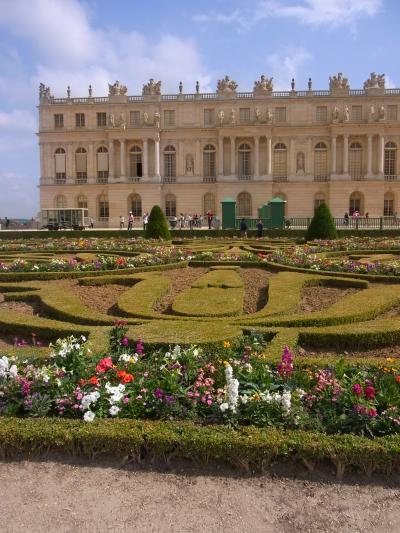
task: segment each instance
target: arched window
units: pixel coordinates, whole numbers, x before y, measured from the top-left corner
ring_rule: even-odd
[[[142,202],[141,197],[140,195],[135,193],[130,196],[129,209],[135,217],[141,217],[142,215]]]
[[[383,215],[386,216],[393,216],[395,211],[394,210],[394,194],[391,192],[386,192],[384,196],[384,206]]]
[[[167,217],[175,217],[177,212],[176,207],[176,199],[175,195],[171,194],[167,194],[165,198],[165,213]]]
[[[58,208],[66,208],[67,206],[67,201],[65,196],[60,194],[61,195],[57,195],[55,199],[55,207]]]
[[[324,142],[320,142],[315,145],[314,152],[314,179],[317,181],[323,181],[327,180],[328,176],[327,151],[327,147]]]
[[[88,204],[87,197],[84,195],[79,195],[77,198],[77,207],[80,208],[88,208]]]
[[[203,214],[205,215],[210,211],[213,213],[217,212],[216,211],[216,207],[215,196],[213,193],[209,192],[203,196]]]
[[[362,170],[362,161],[363,157],[362,146],[359,142],[351,142],[349,150],[349,171],[351,179],[357,180],[361,179],[363,175]]]
[[[274,148],[273,161],[273,178],[282,179],[287,179],[287,150],[286,145],[282,143],[277,143]]]
[[[216,177],[216,151],[215,147],[211,144],[207,144],[204,148],[203,153],[203,173],[204,177]]]
[[[77,149],[75,154],[76,170],[76,177],[77,181],[81,183],[86,182],[87,178],[87,153],[85,149],[81,147]]]
[[[245,178],[249,178],[251,175],[251,149],[250,145],[246,143],[240,144],[238,149],[239,161],[239,177]]]
[[[251,195],[247,192],[241,192],[237,197],[237,215],[238,217],[242,217],[251,216],[252,214],[252,199]]]
[[[316,193],[314,197],[314,212],[322,203],[326,203],[325,197],[324,193],[320,192],[318,193]]]
[[[175,148],[171,145],[168,145],[164,150],[164,173],[165,177],[176,177],[176,152]]]
[[[54,153],[55,165],[55,175],[56,183],[65,183],[66,179],[66,151],[62,148],[57,148]]]
[[[396,165],[397,147],[395,143],[391,142],[387,142],[385,145],[384,154],[384,175],[390,178],[397,175],[396,169]]]
[[[98,197],[98,211],[99,219],[107,219],[108,221],[109,215],[109,205],[108,198],[103,194]]]
[[[108,182],[109,170],[109,163],[108,152],[107,148],[103,146],[98,149],[96,154],[97,162],[97,182],[104,183]]]
[[[138,146],[133,146],[130,150],[129,154],[130,174],[131,177],[143,177],[142,156],[142,149]]]
[[[361,193],[359,192],[354,192],[350,195],[349,204],[349,213],[351,217],[354,213],[356,210],[361,216],[363,213],[364,208],[363,201],[363,197]]]

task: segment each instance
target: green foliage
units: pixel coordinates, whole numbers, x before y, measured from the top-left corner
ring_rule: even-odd
[[[317,239],[336,239],[338,236],[337,231],[329,208],[324,202],[316,209],[315,214],[307,231],[306,236],[306,241],[311,241]]]
[[[164,214],[160,207],[156,204],[151,210],[145,234],[146,238],[153,238],[158,239],[171,240],[171,234],[168,227],[168,223]]]

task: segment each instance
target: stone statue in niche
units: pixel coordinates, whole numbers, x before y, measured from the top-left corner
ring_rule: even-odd
[[[219,122],[220,126],[222,126],[224,121],[224,112],[223,110],[219,110],[217,117]]]
[[[385,120],[386,116],[386,113],[385,108],[382,104],[379,109],[379,120]]]
[[[125,115],[122,113],[121,112],[118,122],[118,126],[122,129],[126,129],[126,124]]]
[[[271,111],[268,107],[266,114],[266,117],[267,123],[271,123],[272,121],[273,116]]]
[[[296,174],[299,175],[304,175],[305,173],[305,156],[304,152],[300,152],[297,152],[296,161]]]
[[[350,117],[349,114],[349,109],[348,105],[346,105],[344,106],[343,117],[343,122],[348,122]]]
[[[110,113],[109,116],[109,124],[111,127],[115,127],[115,117],[113,113]]]
[[[160,114],[159,112],[155,112],[154,115],[154,124],[157,129],[161,128],[160,127],[160,118],[161,120]]]
[[[337,122],[339,119],[339,110],[337,106],[336,105],[333,109],[332,114],[332,118],[333,122]]]
[[[375,109],[374,104],[371,104],[370,106],[368,118],[369,121],[373,121],[375,117]]]
[[[256,122],[260,122],[261,120],[261,112],[259,108],[257,106],[255,109],[255,118]]]
[[[192,154],[187,154],[185,160],[185,174],[191,176],[193,176],[194,172],[194,159]]]
[[[149,117],[147,112],[144,112],[143,115],[143,121],[145,125],[149,125],[148,124]]]
[[[233,108],[231,111],[231,124],[234,125],[235,125],[236,121],[236,116],[235,111]]]

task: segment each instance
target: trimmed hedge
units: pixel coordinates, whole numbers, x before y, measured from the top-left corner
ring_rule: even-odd
[[[338,235],[329,207],[325,203],[321,203],[318,207],[315,212],[314,216],[309,226],[305,237],[306,241],[312,241],[316,239],[336,239]]]
[[[151,210],[146,229],[145,233],[145,237],[148,238],[171,240],[171,234],[168,227],[168,223],[164,214],[162,210],[158,205],[154,205]]]
[[[169,462],[173,459],[187,459],[203,464],[217,463],[231,466],[242,471],[257,473],[263,472],[274,463],[291,461],[304,464],[310,471],[319,464],[328,461],[334,466],[337,479],[342,479],[347,469],[356,469],[366,474],[379,473],[389,474],[400,467],[400,435],[371,439],[350,435],[328,435],[314,432],[286,431],[271,428],[261,429],[245,427],[238,430],[223,426],[197,426],[189,422],[114,420],[103,420],[89,424],[78,420],[2,418],[0,422],[0,453],[3,459],[13,459],[28,455],[32,457],[47,455],[48,451],[92,459],[101,455],[115,457],[122,461],[140,463],[157,460]]]

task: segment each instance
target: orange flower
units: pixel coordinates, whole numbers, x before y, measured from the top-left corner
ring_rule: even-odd
[[[128,383],[133,381],[134,379],[133,375],[129,373],[128,374],[125,370],[121,370],[116,372],[121,381],[121,383]]]
[[[396,375],[395,378],[396,382],[400,383],[400,375]]]
[[[96,376],[92,376],[89,380],[89,383],[93,385],[99,385],[99,380]]]

